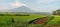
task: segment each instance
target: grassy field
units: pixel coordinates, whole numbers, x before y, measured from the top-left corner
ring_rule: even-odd
[[[32,14],[29,15],[31,16],[0,16],[0,26],[3,27],[9,27],[7,26],[12,27],[16,25],[24,25],[30,21],[37,18],[46,17],[44,15]],[[12,18],[14,18],[15,22],[13,24],[11,21]]]
[[[49,22],[48,25],[60,25],[60,16],[54,16],[54,19]]]
[[[39,25],[29,24],[31,25],[27,24],[27,23],[32,20],[37,18],[41,18],[46,16],[44,15],[34,14],[30,14],[30,16],[0,16],[0,27],[18,27],[16,26],[23,27],[43,27],[43,25]],[[54,19],[47,23],[49,24],[46,25],[60,25],[60,16],[55,16]],[[11,19],[14,18],[15,22],[13,24],[11,20]]]

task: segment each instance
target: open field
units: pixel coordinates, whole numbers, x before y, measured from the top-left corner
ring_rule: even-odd
[[[23,24],[23,26],[26,22],[27,23],[32,20],[37,18],[46,17],[44,15],[32,14],[29,15],[31,16],[0,16],[0,26],[3,26],[1,27],[6,26],[18,25],[19,23],[19,25]],[[13,17],[15,21],[14,24],[11,22],[11,20]]]
[[[55,16],[54,19],[49,22],[48,25],[60,25],[60,16]]]
[[[40,24],[40,25],[28,24],[27,25],[28,22],[37,18],[41,18],[46,16],[44,15],[34,14],[30,14],[30,16],[0,16],[0,27],[42,27],[44,26]],[[54,19],[47,23],[49,24],[46,25],[60,25],[60,16],[55,16]],[[14,23],[12,23],[11,19],[14,18]]]

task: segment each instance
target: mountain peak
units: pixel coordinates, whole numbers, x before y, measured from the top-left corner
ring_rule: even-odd
[[[29,8],[25,6],[23,6],[13,9],[7,11],[9,12],[36,12],[34,11]]]

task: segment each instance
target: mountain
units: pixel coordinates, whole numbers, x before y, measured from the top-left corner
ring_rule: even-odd
[[[9,12],[36,12],[27,7],[23,6],[22,6],[14,9],[13,9],[6,11]]]
[[[22,6],[14,9],[8,10],[1,10],[0,12],[8,12],[15,13],[20,14],[18,13],[30,14],[42,14],[46,15],[47,14],[51,14],[47,12],[37,12],[25,6]]]

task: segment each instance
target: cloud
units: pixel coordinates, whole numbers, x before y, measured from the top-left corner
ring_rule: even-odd
[[[57,10],[57,7],[51,6],[47,6],[49,7],[39,7],[33,10],[40,12],[52,12],[53,10]]]
[[[23,6],[25,6],[27,5],[18,1],[20,0],[13,0],[16,2],[10,2],[2,4],[0,2],[0,10],[8,10],[12,9]]]
[[[8,6],[0,6],[0,10],[7,10],[8,8]]]
[[[1,5],[0,8],[0,10],[9,10],[15,8],[8,5]]]
[[[43,4],[51,3],[56,1],[58,0],[39,0],[36,2],[41,3],[45,3]]]
[[[56,7],[58,7],[56,2],[58,1],[56,0],[36,0],[36,6],[35,7],[37,8],[32,9],[39,12],[52,12],[54,10],[59,9]]]
[[[18,1],[20,0],[16,0],[16,2],[10,3],[8,4],[14,7],[18,7],[25,6],[27,5],[20,2]]]

